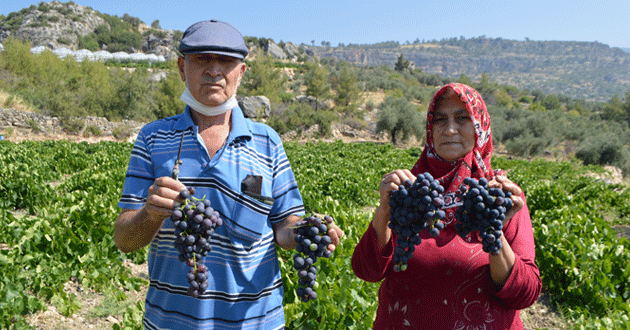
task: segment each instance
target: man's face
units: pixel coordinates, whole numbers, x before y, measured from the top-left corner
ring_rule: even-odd
[[[204,105],[212,107],[217,106],[225,102],[235,94],[247,65],[239,59],[234,57],[223,55],[207,53],[201,54],[189,54],[178,59],[178,65],[181,77],[195,99]]]

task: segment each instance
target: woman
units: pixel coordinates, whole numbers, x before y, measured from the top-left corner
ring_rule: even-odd
[[[427,116],[427,143],[420,158],[411,170],[399,169],[385,175],[380,184],[380,203],[369,227],[356,247],[352,259],[353,270],[358,277],[369,282],[383,281],[379,290],[379,304],[373,329],[524,329],[518,311],[533,304],[540,294],[541,286],[539,271],[534,261],[535,251],[532,227],[523,192],[500,171],[491,169],[491,159],[493,148],[489,116],[483,99],[477,91],[465,84],[451,83],[441,88],[432,99]],[[390,213],[389,194],[408,179],[414,181],[417,174],[428,172],[445,188],[445,228],[434,238],[425,230],[420,235],[422,241],[408,261],[406,271],[394,272],[392,262],[395,240],[388,226]],[[485,253],[476,234],[461,239],[455,228],[455,211],[460,202],[454,195],[466,177],[485,178],[490,181],[489,186],[512,192],[513,208],[506,214],[502,237],[502,247],[497,255]]]

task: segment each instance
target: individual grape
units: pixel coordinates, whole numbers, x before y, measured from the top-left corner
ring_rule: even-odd
[[[316,290],[320,284],[317,281],[317,269],[315,265],[319,257],[331,258],[332,252],[327,248],[331,243],[331,239],[327,232],[334,222],[332,217],[326,216],[322,219],[314,215],[305,217],[294,227],[296,247],[296,252],[293,257],[293,266],[298,272],[298,286],[296,289],[296,294],[302,302],[307,302],[317,298]]]
[[[173,245],[179,252],[178,260],[185,263],[190,267],[190,271],[187,275],[187,279],[190,285],[187,294],[193,297],[197,297],[206,291],[208,284],[208,278],[207,267],[199,262],[203,256],[205,256],[212,250],[211,237],[215,229],[222,224],[222,220],[218,211],[214,210],[211,206],[210,200],[204,198],[200,199],[193,197],[195,191],[195,187],[189,187],[180,191],[179,197],[185,202],[181,203],[176,203],[173,211],[170,217],[173,223],[175,238]]]
[[[497,255],[502,247],[501,238],[503,226],[503,221],[507,212],[512,208],[513,204],[510,192],[505,192],[498,188],[488,188],[488,179],[482,178],[478,180],[469,177],[464,179],[463,183],[458,192],[462,205],[458,207],[455,214],[458,221],[455,225],[456,230],[462,238],[466,237],[471,233],[477,233],[482,243],[482,248],[484,252]]]
[[[393,260],[393,269],[397,272],[406,270],[408,259],[412,257],[415,246],[421,243],[419,235],[425,228],[431,236],[437,237],[444,226],[441,221],[446,215],[442,208],[444,207],[443,186],[428,173],[418,174],[414,181],[407,180],[391,193],[389,201],[390,211],[390,217],[388,225],[396,237]]]
[[[191,197],[190,191],[186,189],[182,189],[184,190],[180,191],[179,198],[185,200],[186,200]]]

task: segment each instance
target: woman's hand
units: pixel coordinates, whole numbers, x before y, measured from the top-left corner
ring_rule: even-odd
[[[488,188],[499,188],[505,192],[509,192],[512,194],[511,199],[513,203],[512,207],[506,214],[505,218],[503,222],[504,226],[516,213],[522,209],[524,205],[524,201],[521,197],[522,191],[518,186],[506,177],[502,175],[498,175],[488,182]]]
[[[380,204],[376,210],[372,222],[372,227],[374,228],[378,243],[378,244],[381,249],[388,243],[391,238],[391,230],[388,226],[390,213],[389,199],[392,191],[396,190],[407,180],[415,181],[415,177],[409,170],[405,169],[404,170],[398,169],[384,175],[380,183],[379,194],[380,192]]]
[[[412,182],[415,180],[415,176],[407,169],[398,169],[384,175],[380,183],[380,187],[379,191],[380,195],[380,207],[389,212],[389,199],[392,191],[398,190],[399,186],[403,184],[407,180],[411,180]]]

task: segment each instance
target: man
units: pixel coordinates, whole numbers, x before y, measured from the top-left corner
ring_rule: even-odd
[[[248,53],[243,37],[235,28],[224,22],[212,20],[195,23],[185,31],[179,49],[178,67],[182,80],[187,84],[181,100],[187,104],[184,113],[150,123],[140,131],[132,152],[121,199],[118,205],[122,210],[116,222],[114,237],[119,250],[127,253],[150,244],[148,266],[151,281],[145,305],[144,328],[149,329],[276,329],[284,327],[283,290],[275,243],[287,250],[295,247],[293,227],[304,213],[304,206],[291,168],[277,133],[267,126],[244,118],[235,96],[246,66],[243,60]],[[190,187],[195,187],[195,197],[209,199],[223,219],[223,224],[217,228],[211,239],[212,251],[199,261],[209,268],[208,290],[194,298],[186,294],[189,286],[186,277],[190,267],[178,260],[179,253],[173,246],[175,236],[172,221],[165,221],[171,214],[182,190]],[[179,181],[170,177],[178,155],[183,134]],[[333,251],[343,233],[337,226],[328,231],[333,241],[329,248]],[[243,185],[246,179],[259,184]]]

